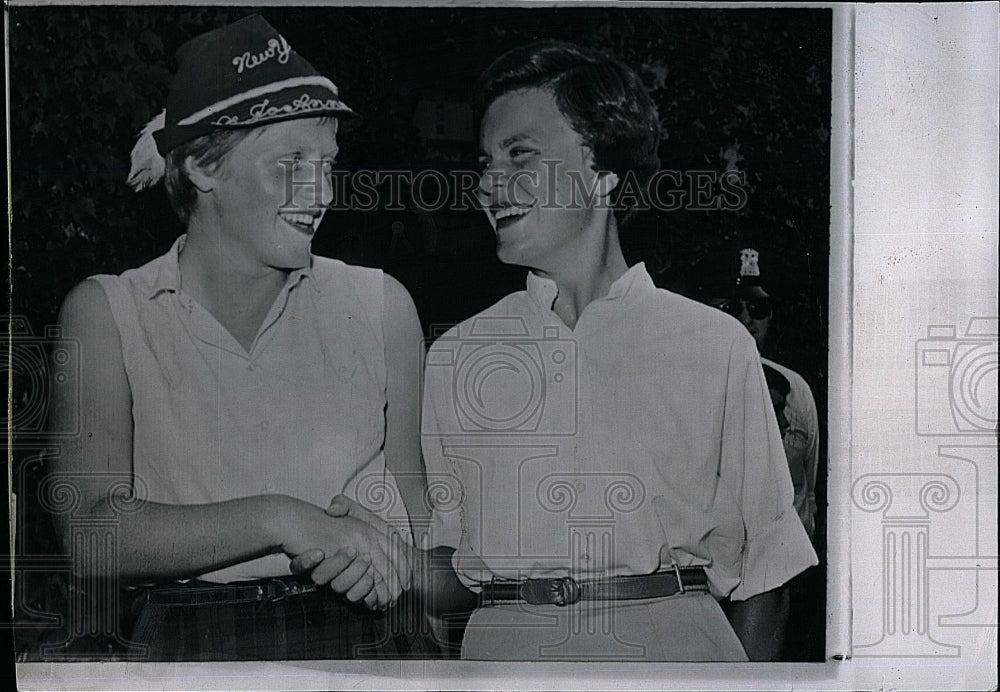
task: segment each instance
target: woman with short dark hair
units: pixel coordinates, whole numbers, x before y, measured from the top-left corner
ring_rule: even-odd
[[[496,233],[498,258],[529,269],[526,287],[444,333],[428,351],[424,393],[423,446],[429,472],[454,478],[457,487],[436,505],[431,572],[439,579],[432,603],[442,610],[474,607],[462,644],[462,658],[496,660],[589,660],[710,661],[775,660],[780,654],[787,608],[783,585],[817,560],[794,510],[791,480],[754,340],[733,317],[656,287],[643,265],[626,265],[618,231],[638,205],[657,163],[658,121],[651,100],[634,72],[608,56],[573,45],[547,41],[512,50],[490,66],[481,80],[481,200]]]

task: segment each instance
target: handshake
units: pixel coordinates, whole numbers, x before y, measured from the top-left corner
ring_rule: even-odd
[[[374,514],[344,495],[337,495],[325,511],[312,505],[297,513],[297,519],[288,534],[296,537],[280,547],[291,559],[290,569],[295,574],[308,574],[314,583],[321,587],[328,586],[351,602],[364,602],[371,610],[384,610],[394,605],[404,591],[409,590],[425,573],[419,566],[426,554],[413,546],[398,531]]]

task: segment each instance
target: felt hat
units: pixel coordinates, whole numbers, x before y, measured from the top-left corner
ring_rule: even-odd
[[[176,53],[178,69],[171,83],[166,108],[145,127],[133,151],[129,184],[138,189],[154,184],[162,177],[164,156],[179,145],[219,129],[255,127],[292,119],[328,116],[340,117],[357,115],[340,98],[336,85],[295,52],[281,34],[259,15],[255,14],[223,27],[201,34],[182,45]]]

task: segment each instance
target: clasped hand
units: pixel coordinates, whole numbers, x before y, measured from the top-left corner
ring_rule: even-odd
[[[338,494],[324,513],[318,509],[310,523],[316,522],[317,534],[308,530],[298,543],[304,548],[297,550],[293,547],[285,550],[292,556],[291,571],[296,574],[309,574],[313,582],[322,586],[326,585],[352,602],[362,601],[372,610],[383,610],[395,604],[403,591],[410,588],[412,576],[411,568],[412,548],[399,532],[384,521],[346,496]],[[329,538],[321,539],[322,534],[329,535],[329,523],[331,519],[336,521],[337,544],[330,545]]]

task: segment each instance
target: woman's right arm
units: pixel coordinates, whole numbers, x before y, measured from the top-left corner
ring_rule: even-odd
[[[345,547],[370,556],[374,567],[384,576],[393,569],[388,557],[388,534],[352,517],[327,517],[324,509],[285,495],[260,495],[204,505],[171,505],[145,501],[137,511],[120,514],[116,547],[119,576],[123,578],[152,581],[191,577],[278,551],[293,556],[310,549],[319,549],[329,555]],[[73,516],[113,516],[108,498],[116,481],[133,478],[132,442],[133,428],[131,392],[124,365],[121,340],[104,291],[96,281],[88,280],[75,287],[64,301],[59,318],[65,337],[77,340],[79,363],[71,369],[80,379],[78,387],[53,387],[50,410],[50,430],[68,430],[70,422],[79,421],[79,433],[75,438],[53,439],[62,449],[51,461],[51,469],[76,485],[80,504]],[[67,548],[70,536],[67,515],[55,515],[56,529]],[[398,576],[385,581],[401,582]]]

